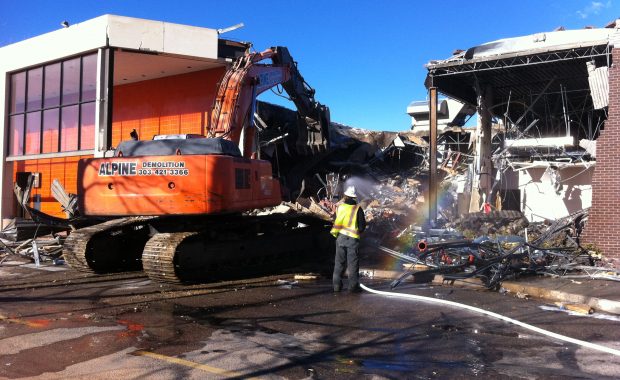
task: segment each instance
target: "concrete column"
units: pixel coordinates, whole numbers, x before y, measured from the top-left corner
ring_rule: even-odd
[[[114,50],[111,48],[103,48],[98,50],[98,61],[97,70],[98,74],[97,87],[97,105],[95,118],[97,127],[97,132],[95,135],[95,157],[103,157],[106,150],[110,148],[112,131],[112,116],[113,90]]]
[[[470,205],[470,212],[479,212],[483,196],[488,202],[493,182],[493,167],[491,159],[492,118],[488,108],[492,105],[492,89],[489,85],[482,92],[479,87],[477,90],[478,106],[477,104],[478,121],[476,131],[476,143],[474,149],[475,158],[474,173],[472,183]]]

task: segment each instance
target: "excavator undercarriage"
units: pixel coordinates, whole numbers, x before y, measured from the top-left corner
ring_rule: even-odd
[[[331,252],[325,222],[304,216],[294,217],[281,214],[260,216],[236,215],[224,215],[208,218],[188,218],[182,223],[175,217],[131,217],[112,220],[73,231],[66,239],[63,253],[66,261],[74,268],[84,272],[103,273],[138,270],[142,269],[154,281],[172,283],[186,283],[207,282],[242,275],[244,270],[253,273],[271,270],[301,257],[314,257],[320,260],[324,253]]]

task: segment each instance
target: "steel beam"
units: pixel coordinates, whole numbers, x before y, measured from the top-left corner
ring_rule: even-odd
[[[430,161],[429,184],[429,223],[431,227],[436,226],[437,220],[437,127],[438,121],[437,110],[438,102],[437,87],[429,87],[429,145]]]
[[[609,56],[611,53],[611,48],[607,45],[599,45],[583,48],[578,48],[562,51],[544,52],[522,55],[524,53],[507,54],[498,59],[490,59],[486,57],[467,61],[463,59],[427,65],[430,75],[436,77],[467,73],[510,68],[524,66],[565,61],[571,61],[577,59],[591,60],[597,57]]]

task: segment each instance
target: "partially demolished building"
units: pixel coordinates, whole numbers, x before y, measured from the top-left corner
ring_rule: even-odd
[[[426,86],[469,105],[476,106],[478,121],[473,138],[475,158],[469,169],[469,185],[465,190],[469,196],[469,211],[479,211],[484,201],[504,209],[522,211],[530,221],[554,220],[591,207],[589,218],[581,243],[592,243],[608,257],[620,257],[620,241],[615,235],[620,223],[612,208],[618,199],[617,190],[620,186],[620,166],[615,158],[616,144],[620,141],[619,118],[620,92],[618,68],[613,66],[613,56],[619,57],[620,21],[611,23],[604,28],[573,30],[559,29],[551,32],[494,41],[464,50],[457,50],[449,59],[429,61]]]

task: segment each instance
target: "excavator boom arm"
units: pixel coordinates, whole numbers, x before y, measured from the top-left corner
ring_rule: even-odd
[[[256,98],[259,94],[281,83],[296,106],[298,114],[297,148],[303,152],[326,149],[329,120],[329,109],[314,100],[314,90],[308,86],[299,72],[295,63],[285,47],[274,47],[259,53],[250,53],[238,59],[225,74],[219,86],[214,105],[209,130],[209,137],[222,137],[239,144],[244,129],[243,152],[244,157],[250,157],[253,151],[254,135],[253,114]],[[266,59],[271,59],[274,64],[259,64]]]
[[[288,68],[284,67],[261,65],[252,65],[241,70],[232,72],[230,76],[225,76],[226,85],[220,85],[213,112],[209,132],[209,137],[223,137],[238,144],[244,127],[250,129],[254,127],[247,122],[248,113],[252,110],[256,97],[261,93],[287,80],[289,76]],[[253,143],[253,134],[248,131],[245,135],[243,153],[245,157],[250,157]]]

